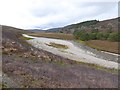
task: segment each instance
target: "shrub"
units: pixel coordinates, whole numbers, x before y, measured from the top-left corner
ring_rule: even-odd
[[[120,41],[120,33],[111,33],[108,38],[108,40],[113,41]]]
[[[99,41],[100,40],[103,38],[103,33],[97,33],[96,37]]]
[[[96,40],[97,39],[96,35],[97,37],[97,33],[89,33],[89,39],[92,40]]]
[[[96,31],[94,31],[90,33],[88,33],[83,30],[79,31],[75,31],[74,34],[75,38],[78,39],[85,41],[90,40],[105,40],[114,41],[118,41],[119,43],[120,39],[120,33],[114,33],[110,31],[112,30],[109,30],[109,31],[105,33]]]
[[[84,41],[90,40],[89,39],[89,34],[87,33],[83,33],[80,35],[80,39]]]

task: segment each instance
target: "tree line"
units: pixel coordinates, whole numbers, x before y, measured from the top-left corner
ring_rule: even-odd
[[[77,40],[78,39],[79,39],[83,41],[94,40],[104,40],[115,41],[119,42],[120,40],[120,33],[116,33],[111,31],[111,30],[105,33],[96,31],[90,32],[86,32],[83,30],[79,31],[75,31],[73,34]]]

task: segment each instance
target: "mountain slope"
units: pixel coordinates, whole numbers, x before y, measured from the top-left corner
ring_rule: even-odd
[[[120,24],[120,20],[117,20],[120,18],[116,18],[112,19],[101,21],[94,20],[88,21],[83,22],[79,23],[66,26],[58,30],[58,32],[63,33],[68,33],[66,34],[70,33],[68,34],[74,33],[74,31],[76,31],[83,30],[87,32],[91,32],[93,30],[98,30],[100,32],[106,32],[110,30],[112,30],[114,32],[118,32],[118,24]]]

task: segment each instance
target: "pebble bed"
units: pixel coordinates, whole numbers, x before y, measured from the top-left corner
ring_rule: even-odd
[[[118,57],[119,55],[103,52],[98,51],[94,49],[88,47],[81,44],[78,45],[78,43],[71,41],[69,41],[57,39],[46,38],[36,37],[29,36],[24,34],[23,36],[30,38],[34,38],[30,40],[27,41],[35,47],[41,49],[42,49],[49,52],[53,53],[53,54],[61,56],[69,59],[78,61],[88,63],[90,63],[102,66],[106,68],[117,69],[118,69]],[[47,44],[51,43],[52,42],[57,44],[61,44],[66,45],[70,48],[66,49],[62,49],[49,46]]]

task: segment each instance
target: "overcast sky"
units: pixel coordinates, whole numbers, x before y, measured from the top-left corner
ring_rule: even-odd
[[[0,0],[0,24],[5,25],[12,26],[25,29],[35,28],[39,28],[43,29],[59,27],[75,23],[81,22],[83,21],[96,19],[97,20],[104,20],[118,17],[118,1],[120,0]]]

